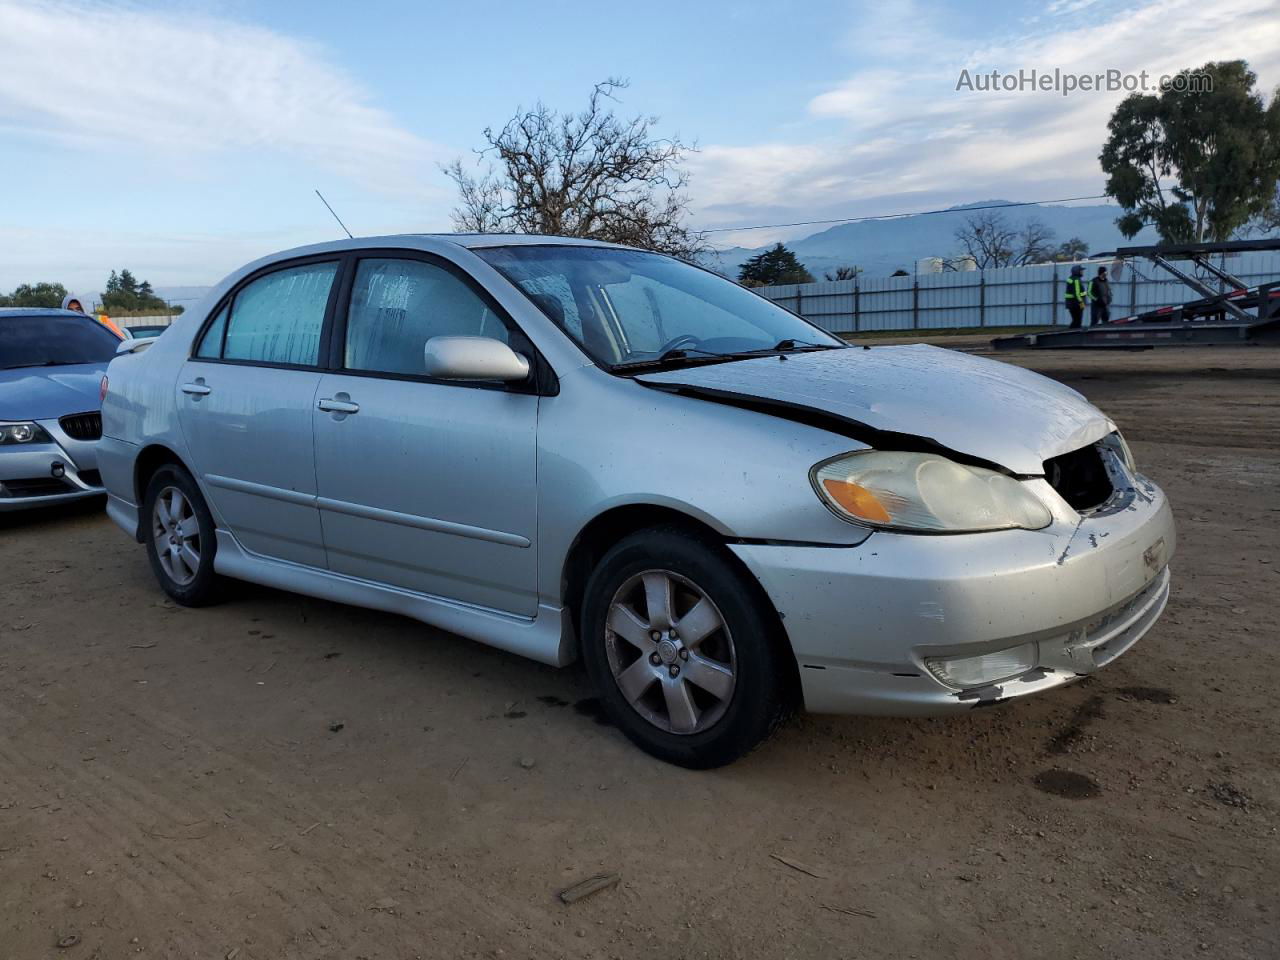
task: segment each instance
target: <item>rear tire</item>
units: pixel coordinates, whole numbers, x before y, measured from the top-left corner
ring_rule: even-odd
[[[787,670],[777,618],[757,586],[720,544],[679,527],[640,531],[621,540],[602,559],[587,584],[581,617],[582,659],[607,714],[634,743],[652,755],[673,764],[696,769],[716,768],[742,757],[770,735],[787,715]]]
[[[212,604],[221,598],[222,579],[214,571],[214,558],[217,544],[213,519],[195,481],[185,469],[176,465],[164,465],[151,476],[144,498],[141,523],[145,546],[152,569],[162,589],[175,601],[184,606],[196,607]]]

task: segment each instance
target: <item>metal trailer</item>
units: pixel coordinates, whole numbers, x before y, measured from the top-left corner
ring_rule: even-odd
[[[1121,260],[1140,257],[1150,261],[1198,293],[1199,299],[1112,320],[1104,324],[1050,332],[995,338],[991,343],[994,349],[1146,349],[1156,346],[1187,345],[1236,345],[1280,342],[1280,280],[1250,287],[1208,259],[1211,255],[1260,251],[1280,251],[1280,239],[1191,244],[1124,247],[1106,255]],[[1217,292],[1197,277],[1174,264],[1172,260],[1188,260],[1230,289]]]

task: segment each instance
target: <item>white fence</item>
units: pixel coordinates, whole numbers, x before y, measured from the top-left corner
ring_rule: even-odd
[[[1064,285],[1073,263],[1060,263],[1022,267],[883,278],[824,282],[763,287],[755,291],[832,332],[1044,325],[1068,322],[1064,302]],[[1113,279],[1112,319],[1197,298],[1201,295],[1148,261],[1139,259],[1125,262],[1119,281]],[[1251,286],[1280,279],[1280,253],[1260,252],[1213,257],[1211,262]],[[1227,287],[1207,273],[1202,275],[1189,260],[1174,263],[1212,289],[1226,292]],[[1087,283],[1096,273],[1098,265],[1112,269],[1112,260],[1081,261]]]

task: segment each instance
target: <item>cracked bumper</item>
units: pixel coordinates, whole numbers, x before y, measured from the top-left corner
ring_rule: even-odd
[[[1061,511],[1045,531],[1022,530],[947,536],[917,536],[878,532],[855,548],[738,544],[731,548],[755,574],[781,614],[800,669],[806,708],[812,712],[923,715],[962,711],[1061,686],[1106,665],[1135,644],[1158,619],[1169,597],[1169,562],[1175,547],[1173,516],[1164,493],[1143,479],[1139,489],[1105,512],[1085,517]],[[962,690],[942,684],[925,666],[929,658],[974,656],[1028,643],[1037,644],[1037,666],[1016,678],[985,687]]]

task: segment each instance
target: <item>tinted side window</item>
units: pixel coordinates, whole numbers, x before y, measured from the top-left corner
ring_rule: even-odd
[[[339,264],[330,262],[291,267],[261,277],[242,288],[236,295],[232,304],[226,334],[223,358],[285,364],[314,365],[318,362],[321,330],[327,303]]]
[[[212,359],[221,358],[223,336],[229,311],[229,305],[223,307],[206,331],[195,354],[199,358]]]
[[[509,343],[508,328],[471,287],[452,272],[433,264],[414,260],[368,259],[360,261],[352,289],[346,336],[345,367],[352,370],[415,375],[424,375],[424,347],[429,339],[439,336],[485,336]]]
[[[0,369],[50,365],[76,364],[110,361],[121,341],[96,320],[82,316],[57,315],[15,316],[0,316]]]

